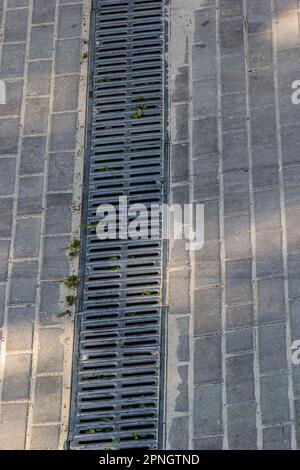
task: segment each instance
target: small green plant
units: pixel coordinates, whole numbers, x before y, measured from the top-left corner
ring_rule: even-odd
[[[62,281],[64,282],[64,284],[70,289],[76,289],[78,287],[79,283],[79,277],[76,275],[72,275]]]
[[[70,295],[66,297],[67,305],[70,307],[74,306],[76,303],[77,299],[74,295]]]
[[[151,292],[149,291],[144,291],[142,294],[142,296],[150,296],[151,294]]]
[[[80,240],[78,239],[73,239],[69,245],[68,244],[68,249],[70,257],[75,257],[79,255],[80,247]]]
[[[99,172],[108,172],[112,170],[106,165],[102,166],[99,170]]]
[[[142,109],[141,108],[137,108],[137,112],[133,114],[132,113],[132,118],[135,119],[140,119],[144,114]]]
[[[103,78],[99,78],[95,81],[98,83],[107,83],[111,82],[111,78],[109,77],[105,77]]]
[[[113,256],[113,257],[108,258],[108,261],[118,261],[118,257],[117,256]]]
[[[119,266],[113,266],[107,269],[111,270],[109,271],[118,271],[122,268]]]

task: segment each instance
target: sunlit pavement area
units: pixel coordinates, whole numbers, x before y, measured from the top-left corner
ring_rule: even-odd
[[[171,243],[167,388],[166,403],[167,447],[174,449],[293,449],[300,448],[300,366],[292,363],[292,346],[300,337],[300,164],[300,106],[292,103],[292,83],[300,77],[299,9],[298,0],[172,0],[170,17],[171,39],[170,50],[171,72],[171,194],[173,202],[197,202],[205,205],[205,244],[202,251],[187,253],[181,241]]]
[[[6,104],[0,104],[0,326],[1,342],[0,393],[1,397],[0,420],[0,449],[62,449],[67,438],[73,331],[74,292],[66,287],[62,281],[77,270],[78,259],[70,257],[70,243],[76,239],[80,230],[80,206],[82,187],[83,151],[83,132],[86,85],[87,44],[90,2],[57,0],[0,0],[1,35],[0,40],[0,79],[6,88]]]

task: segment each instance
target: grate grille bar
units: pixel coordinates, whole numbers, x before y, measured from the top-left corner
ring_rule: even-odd
[[[164,133],[165,129],[164,102],[164,0],[96,0],[93,10],[90,65],[91,74],[90,99],[90,119],[88,134],[85,205],[81,271],[82,282],[76,326],[72,396],[69,443],[71,449],[155,449],[159,446],[161,344],[163,307],[163,244],[161,240],[114,240],[102,241],[97,238],[95,228],[97,206],[102,203],[117,205],[120,196],[128,196],[128,204],[142,203],[148,206],[164,202]],[[156,213],[158,229],[161,225],[160,218]]]

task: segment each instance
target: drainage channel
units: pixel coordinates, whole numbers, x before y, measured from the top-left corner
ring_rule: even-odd
[[[166,312],[163,307],[165,256],[164,243],[160,240],[98,240],[95,228],[97,207],[101,204],[111,204],[118,208],[119,197],[126,196],[129,204],[143,204],[147,206],[164,203],[165,193],[165,100],[164,54],[165,46],[165,0],[97,0],[93,5],[90,56],[89,122],[87,131],[86,182],[84,199],[83,234],[79,307],[76,323],[69,443],[69,449],[155,449],[161,446],[162,402],[163,320]]]

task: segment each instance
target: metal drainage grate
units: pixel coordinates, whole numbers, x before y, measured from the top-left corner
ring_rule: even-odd
[[[77,317],[73,383],[73,400],[70,423],[70,449],[128,449],[132,448],[153,449],[158,448],[159,436],[160,365],[162,322],[163,243],[158,240],[131,240],[99,241],[92,226],[96,221],[96,209],[100,203],[117,204],[119,196],[128,196],[128,204],[142,203],[148,206],[155,203],[163,203],[164,196],[164,0],[100,0],[95,3],[93,14],[90,67],[93,80],[90,90],[90,121],[86,176],[87,182],[85,217],[86,230],[82,252],[82,280],[80,307],[81,313]]]

